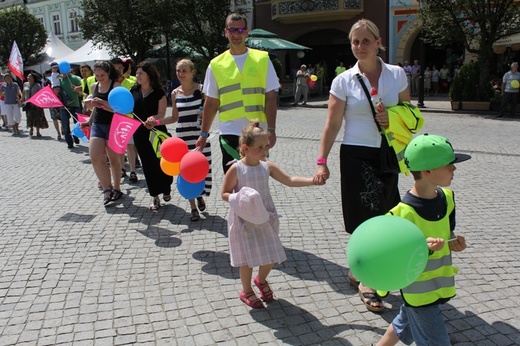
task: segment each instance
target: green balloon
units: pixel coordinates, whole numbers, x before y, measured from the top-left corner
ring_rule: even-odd
[[[415,281],[424,270],[428,259],[428,249],[424,235],[417,226],[407,219],[397,216],[385,215],[371,218],[358,226],[350,238],[347,248],[347,258],[350,269],[358,280],[367,286],[377,290],[388,291],[398,290],[408,286]]]

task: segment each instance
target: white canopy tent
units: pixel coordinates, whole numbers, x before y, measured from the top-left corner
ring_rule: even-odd
[[[36,65],[27,66],[23,69],[28,70],[33,70],[42,73],[46,70],[50,68],[50,63],[53,61],[60,61],[61,57],[65,56],[74,52],[74,51],[66,45],[55,35],[51,32],[48,37],[46,46],[44,48],[43,52],[46,56],[43,61]]]
[[[101,46],[100,44],[94,45],[90,39],[89,41],[72,53],[65,56],[61,57],[60,61],[66,61],[70,64],[77,64],[86,63],[92,65],[95,61],[104,60],[111,60],[111,55],[109,50]]]
[[[493,44],[493,49],[496,54],[503,54],[509,46],[513,51],[517,51],[520,50],[520,33],[518,33],[503,38],[497,41]]]

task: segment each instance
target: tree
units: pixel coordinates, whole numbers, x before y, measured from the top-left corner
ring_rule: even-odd
[[[45,46],[47,41],[47,34],[45,28],[37,18],[29,13],[25,7],[11,7],[0,12],[0,60],[2,64],[6,64],[9,58],[13,43],[15,40],[26,65],[36,61],[36,58]]]
[[[229,11],[230,0],[195,0],[191,1],[179,0],[83,0],[81,5],[85,14],[78,22],[86,38],[92,39],[96,43],[103,43],[116,54],[122,56],[129,56],[139,62],[150,56],[153,46],[161,42],[161,36],[188,42],[190,48],[203,55],[204,59],[209,61],[216,53],[225,49],[226,41],[222,34],[224,25],[224,21]]]
[[[225,20],[230,11],[230,0],[196,0],[192,1],[178,0],[173,1],[177,13],[182,13],[182,16],[176,16],[174,24],[171,33],[172,38],[189,42],[191,48],[202,56],[202,60],[207,64],[214,57],[227,49],[228,42],[223,33],[224,32]]]
[[[162,12],[155,12],[154,2],[146,0],[83,0],[81,3],[84,15],[78,19],[78,24],[81,28],[84,37],[91,40],[95,43],[101,43],[111,50],[114,56],[128,56],[137,61],[142,61],[147,57],[154,44],[158,43],[160,38],[156,31],[157,27],[156,22],[156,18]]]
[[[475,91],[486,90],[486,83],[489,83],[489,62],[493,52],[493,42],[520,31],[520,5],[514,0],[429,0],[421,2],[421,11],[419,16],[422,20],[424,32],[424,40],[433,46],[444,47],[454,44],[463,44],[467,51],[478,55],[478,60],[480,72],[479,88]]]

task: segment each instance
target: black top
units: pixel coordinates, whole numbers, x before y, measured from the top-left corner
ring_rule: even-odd
[[[114,113],[106,110],[95,107],[93,111],[92,116],[92,122],[100,124],[111,124],[112,119]],[[108,90],[106,93],[100,93],[98,90],[98,84],[97,82],[92,93],[93,97],[97,97],[104,100],[108,100],[108,96],[114,85],[114,81],[112,81]]]
[[[140,86],[138,86],[131,89],[132,94],[134,98],[134,113],[137,117],[143,121],[146,121],[148,117],[152,116],[157,115],[159,102],[165,95],[164,90],[160,89],[153,90],[150,94],[143,98]]]

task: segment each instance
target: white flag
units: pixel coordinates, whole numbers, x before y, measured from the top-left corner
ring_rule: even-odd
[[[12,73],[16,75],[19,79],[24,80],[23,67],[23,60],[20,52],[16,43],[16,41],[13,41],[13,44],[9,59],[8,66]]]

